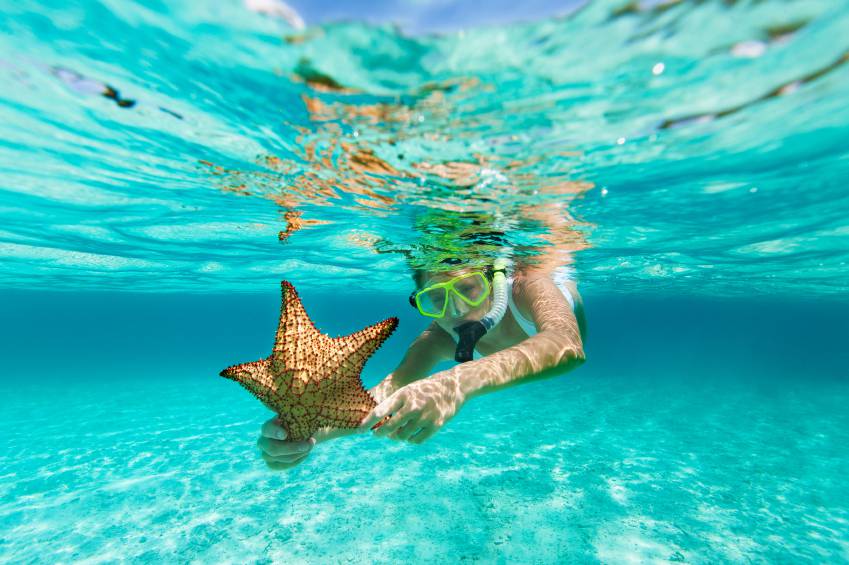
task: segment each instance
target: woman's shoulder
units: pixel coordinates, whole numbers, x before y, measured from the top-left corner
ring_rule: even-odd
[[[530,311],[536,301],[534,297],[540,297],[555,292],[559,293],[568,292],[578,303],[582,300],[578,291],[577,280],[571,267],[566,268],[550,269],[546,270],[540,269],[526,270],[514,273],[512,280],[512,297],[514,301],[521,309]]]
[[[534,269],[514,272],[511,277],[514,293],[524,294],[528,292],[536,286],[541,285],[546,286],[555,285],[562,281],[573,280],[567,277],[558,276],[558,272],[551,270]]]

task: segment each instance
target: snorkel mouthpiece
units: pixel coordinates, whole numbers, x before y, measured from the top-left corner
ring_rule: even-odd
[[[500,258],[495,261],[493,272],[493,304],[489,311],[481,320],[464,323],[454,328],[458,336],[458,341],[455,353],[455,360],[460,363],[472,360],[477,342],[485,335],[487,331],[499,323],[507,311],[508,302],[506,272],[511,265],[510,259]]]
[[[481,321],[470,321],[455,327],[454,330],[458,335],[458,341],[455,353],[455,361],[461,363],[469,361],[473,359],[474,351],[477,343],[480,339],[488,330]]]

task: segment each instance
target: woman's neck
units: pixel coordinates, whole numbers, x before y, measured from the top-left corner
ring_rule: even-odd
[[[478,343],[476,349],[483,355],[487,355],[515,345],[528,337],[514,317],[510,308],[508,308],[502,320],[485,334]]]

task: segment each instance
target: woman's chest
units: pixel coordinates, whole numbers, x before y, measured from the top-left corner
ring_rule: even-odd
[[[491,354],[513,346],[528,338],[528,335],[517,322],[509,307],[501,321],[484,336],[477,344],[476,349],[481,355],[487,356]]]

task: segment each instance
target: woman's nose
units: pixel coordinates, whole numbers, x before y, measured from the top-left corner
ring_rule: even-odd
[[[449,317],[455,317],[457,314],[457,310],[455,298],[453,296],[449,298],[448,308],[447,309],[447,313]]]
[[[458,297],[452,295],[449,299],[448,310],[448,315],[451,317],[458,317],[464,314],[465,310],[464,305],[459,302],[461,302]]]

